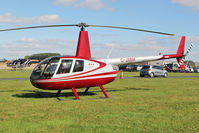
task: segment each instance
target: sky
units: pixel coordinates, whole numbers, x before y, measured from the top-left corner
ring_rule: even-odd
[[[176,34],[172,37],[163,35],[118,29],[97,28],[91,27],[86,28],[86,31],[88,31],[91,48],[92,57],[99,58],[131,57],[148,56],[158,55],[159,53],[166,54],[175,54],[177,50],[182,35],[186,35],[186,41],[185,52],[186,52],[191,42],[195,44],[191,52],[186,58],[188,60],[199,61],[199,30],[198,26],[199,22],[199,0],[126,0],[27,0],[19,0],[15,1],[11,0],[1,0],[0,9],[0,29],[13,28],[17,27],[56,24],[77,24],[83,22],[95,25],[107,25],[120,26],[157,31]],[[58,28],[53,28],[33,29],[17,31],[0,32],[0,59],[13,59],[24,58],[24,56],[40,53],[60,53],[63,55],[75,55],[80,28],[76,27],[60,27]]]

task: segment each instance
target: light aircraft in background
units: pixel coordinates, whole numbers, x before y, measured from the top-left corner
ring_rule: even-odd
[[[154,56],[140,57],[128,57],[101,59],[92,59],[91,56],[90,46],[89,42],[88,31],[84,31],[86,27],[97,27],[116,28],[130,30],[140,31],[173,36],[174,34],[145,30],[132,28],[112,26],[94,25],[89,25],[85,23],[78,23],[80,24],[62,25],[51,25],[39,26],[16,28],[0,30],[0,32],[5,31],[19,30],[28,29],[40,28],[55,27],[61,27],[76,26],[81,28],[79,35],[79,39],[76,54],[75,56],[61,56],[51,57],[47,58],[42,61],[34,68],[30,77],[30,82],[31,80],[32,85],[40,89],[51,90],[58,90],[56,96],[59,97],[61,90],[68,89],[72,89],[76,99],[79,99],[78,93],[76,91],[77,88],[86,88],[85,93],[87,92],[90,87],[94,87],[99,86],[104,94],[107,99],[108,96],[103,86],[104,85],[111,82],[115,80],[118,72],[118,67],[116,66],[127,64],[132,64],[141,62],[170,59],[172,58],[176,58],[178,62],[180,69],[183,70],[185,69],[184,63],[184,59],[187,54],[184,56],[185,36],[182,36],[180,42],[179,47],[176,54],[171,54]]]

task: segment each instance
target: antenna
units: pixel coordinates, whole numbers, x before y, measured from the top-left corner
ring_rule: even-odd
[[[107,60],[109,58],[111,54],[114,47],[115,46],[112,46],[107,56]]]

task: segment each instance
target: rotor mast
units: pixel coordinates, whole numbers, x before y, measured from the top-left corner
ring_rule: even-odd
[[[76,26],[81,27],[81,30],[79,34],[79,38],[77,47],[76,56],[77,57],[81,57],[89,59],[91,59],[91,55],[90,46],[89,42],[88,31],[85,31],[85,27],[87,27],[89,26],[85,23],[81,23]]]

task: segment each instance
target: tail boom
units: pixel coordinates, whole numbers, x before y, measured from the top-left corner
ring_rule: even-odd
[[[98,60],[104,62],[108,64],[115,65],[119,65],[132,64],[142,62],[152,61],[159,60],[163,60],[167,59],[176,58],[178,62],[179,63],[180,63],[180,66],[179,66],[181,70],[185,68],[184,65],[184,53],[185,40],[185,36],[182,36],[180,44],[176,54],[161,55],[157,56],[140,57],[128,57],[124,58],[104,59]],[[179,62],[183,62],[183,63],[181,63]]]

